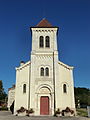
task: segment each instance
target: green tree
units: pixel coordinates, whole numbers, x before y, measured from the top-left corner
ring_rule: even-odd
[[[78,102],[80,102],[81,107],[84,106],[82,107],[90,105],[90,89],[85,88],[81,88],[79,87],[74,89],[75,93],[75,98],[76,108],[78,104]]]
[[[0,101],[4,101],[7,95],[4,90],[2,80],[0,80]]]

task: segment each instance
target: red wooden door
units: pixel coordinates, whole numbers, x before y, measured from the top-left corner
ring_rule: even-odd
[[[49,98],[46,96],[41,96],[40,101],[40,115],[49,115]]]

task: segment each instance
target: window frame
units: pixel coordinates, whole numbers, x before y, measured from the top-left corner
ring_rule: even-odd
[[[26,92],[26,84],[23,84],[23,94],[27,93]]]
[[[42,76],[43,78],[44,74],[44,67],[41,67],[40,70],[40,76]]]
[[[44,48],[44,38],[45,37],[41,36],[39,38],[39,48]]]
[[[49,77],[49,68],[47,66],[45,69],[45,76]]]
[[[63,93],[67,93],[67,86],[64,82],[63,87]]]
[[[47,36],[45,38],[45,46],[46,48],[50,48],[50,38],[51,37]]]

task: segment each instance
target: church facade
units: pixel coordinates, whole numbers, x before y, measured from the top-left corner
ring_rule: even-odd
[[[73,75],[73,67],[69,66],[58,60],[57,36],[58,28],[59,27],[53,26],[45,19],[43,19],[34,27],[32,27],[30,28],[32,33],[32,44],[31,59],[32,60],[25,63],[22,61],[20,66],[18,67],[16,67],[16,80],[15,97],[15,101],[14,112],[15,112],[23,106],[24,108],[28,109],[32,108],[34,111],[34,115],[53,115],[55,110],[59,109],[62,110],[68,107],[74,110],[75,110],[74,92]]]

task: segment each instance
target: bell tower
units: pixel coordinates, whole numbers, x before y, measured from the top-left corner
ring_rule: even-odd
[[[52,52],[57,51],[57,33],[58,27],[53,26],[45,19],[41,20],[35,27],[31,27],[32,33],[32,52]]]
[[[30,90],[30,107],[35,109],[36,114],[41,114],[43,113],[41,109],[42,108],[42,104],[40,102],[40,100],[44,99],[43,97],[47,96],[46,97],[46,98],[50,104],[51,105],[46,108],[51,110],[51,113],[46,112],[46,113],[51,114],[53,114],[54,106],[54,101],[55,91],[54,93],[55,87],[54,89],[55,84],[55,80],[57,76],[56,74],[58,74],[56,70],[57,68],[58,70],[58,58],[57,41],[57,35],[58,27],[54,26],[53,26],[45,19],[41,20],[35,27],[31,27],[32,35],[32,43],[31,60],[31,73]],[[45,96],[43,95],[45,94],[39,91],[44,91],[42,90],[49,91]],[[34,103],[35,98],[36,99],[38,99],[38,103]],[[41,85],[41,90],[37,90]],[[49,92],[50,87],[52,92]],[[40,108],[40,103],[41,105],[41,107]],[[37,106],[38,104],[39,106]]]

